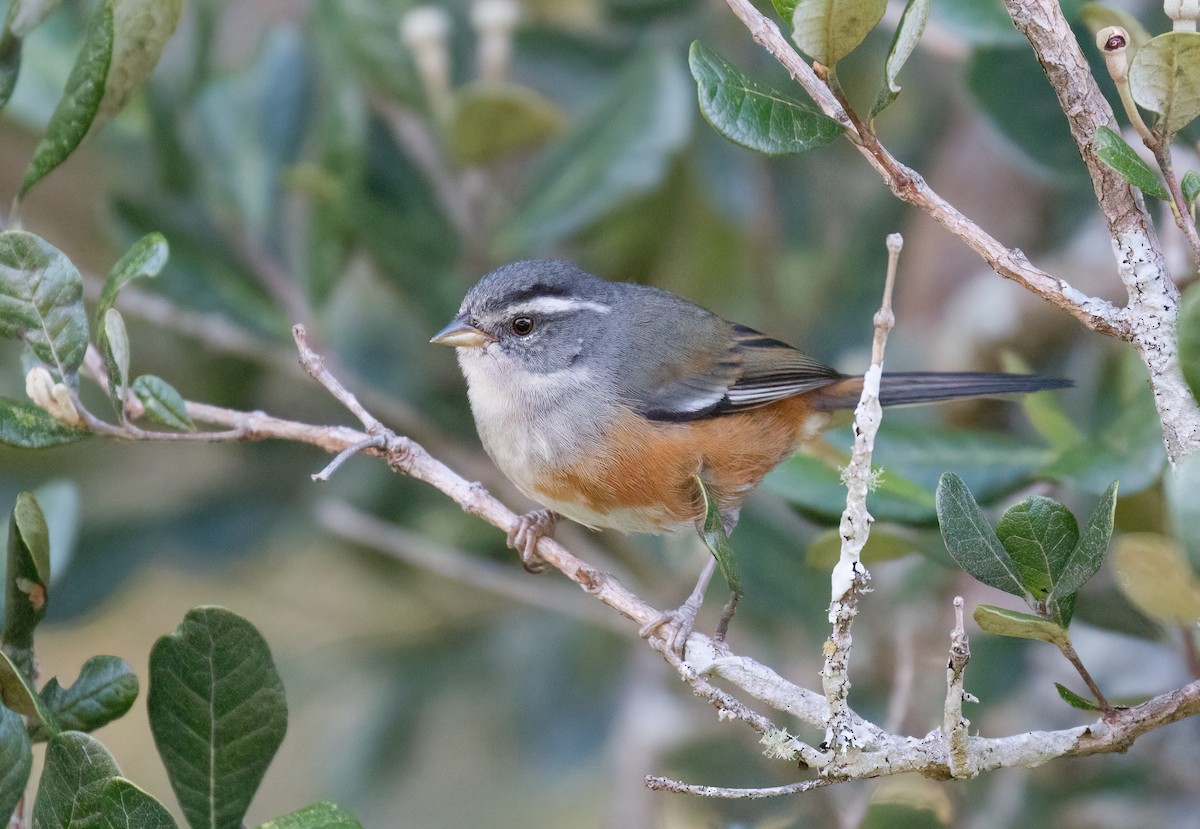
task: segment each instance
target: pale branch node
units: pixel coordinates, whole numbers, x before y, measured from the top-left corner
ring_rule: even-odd
[[[1123,309],[1105,300],[1083,294],[1067,282],[1033,266],[1020,250],[1006,247],[935,192],[918,173],[900,163],[839,99],[773,23],[748,0],[725,0],[757,42],[779,61],[824,113],[845,125],[854,144],[898,198],[922,210],[970,246],[993,270],[1079,320],[1086,327],[1132,344],[1148,369],[1169,458],[1175,463],[1200,449],[1200,408],[1183,378],[1176,349],[1175,322],[1179,293],[1166,267],[1158,239],[1140,194],[1098,159],[1094,137],[1099,126],[1115,126],[1112,110],[1098,89],[1075,38],[1056,0],[1006,0],[1010,16],[1032,45],[1064,109],[1089,174],[1112,239],[1118,274],[1129,297]]]

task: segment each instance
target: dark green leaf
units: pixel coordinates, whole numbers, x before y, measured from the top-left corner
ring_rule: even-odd
[[[1048,619],[1033,615],[988,605],[978,605],[972,616],[980,628],[987,632],[997,635],[1018,638],[1034,639],[1051,643],[1060,646],[1069,641],[1066,630]]]
[[[1106,555],[1113,530],[1118,484],[1115,480],[1105,493],[1086,523],[1075,547],[1071,552],[1053,589],[1052,599],[1060,599],[1075,593],[1098,571]]]
[[[916,47],[925,29],[929,14],[930,0],[908,0],[892,42],[885,65],[884,83],[871,110],[870,118],[873,119],[896,99],[901,89],[896,82],[899,73]]]
[[[715,558],[723,574],[731,592],[740,596],[743,592],[736,554],[731,546],[718,503],[699,476],[695,476],[695,481],[703,499],[705,510],[703,537],[706,545]]]
[[[793,38],[800,50],[819,63],[832,67],[861,43],[882,18],[887,4],[887,0],[798,0],[792,18]]]
[[[18,448],[43,448],[77,441],[89,435],[87,431],[61,423],[44,410],[29,402],[0,397],[0,443]]]
[[[125,106],[132,95],[140,89],[154,67],[179,20],[182,8],[182,0],[121,0],[114,5],[112,42],[110,67],[92,127],[93,131],[99,129]]]
[[[1181,180],[1181,188],[1185,201],[1190,204],[1195,201],[1200,194],[1200,173],[1189,170],[1183,176]]]
[[[1130,90],[1137,104],[1159,114],[1161,119],[1154,125],[1155,131],[1170,137],[1186,126],[1200,114],[1200,32],[1172,31],[1153,38],[1138,49],[1130,64],[1129,71]]]
[[[1102,126],[1097,129],[1096,138],[1097,155],[1101,161],[1147,195],[1166,200],[1170,200],[1170,194],[1153,169],[1118,135],[1108,127]]]
[[[160,273],[169,256],[169,248],[166,240],[161,233],[154,232],[146,235],[133,245],[115,264],[106,279],[95,310],[97,327],[102,325],[105,312],[114,305],[121,289],[129,282],[140,277],[155,277]]]
[[[78,369],[86,351],[88,335],[87,321],[82,300],[82,277],[65,254],[33,234],[23,231],[11,230],[0,233],[0,336],[24,340],[42,362],[56,370],[64,383]]]
[[[202,607],[191,610],[175,633],[158,639],[151,653],[148,704],[151,729],[173,787],[188,821],[194,826],[237,829],[260,782],[286,731],[287,711],[283,686],[275,669],[268,646],[256,628],[246,620],[220,607]]]
[[[33,826],[39,828],[70,829],[74,827],[103,827],[101,796],[107,782],[121,773],[117,764],[106,748],[98,741],[88,735],[76,732],[65,732],[51,738],[47,747],[45,763],[33,809]]]
[[[75,683],[68,688],[61,687],[56,678],[51,678],[41,692],[41,698],[55,716],[61,730],[91,732],[122,716],[130,709],[138,694],[139,686],[137,676],[125,661],[115,656],[93,656],[85,662]]]
[[[536,90],[515,84],[477,83],[456,90],[447,128],[447,142],[454,157],[461,163],[469,165],[486,164],[508,155],[537,148],[561,132],[566,118],[560,109]]]
[[[674,157],[688,141],[692,125],[691,87],[676,58],[664,49],[649,50],[630,62],[592,115],[577,123],[546,157],[532,181],[522,208],[500,239],[501,249],[512,252],[551,245],[587,227],[617,207],[660,186]]]
[[[1100,706],[1096,703],[1078,695],[1058,682],[1055,682],[1054,685],[1060,697],[1067,703],[1075,708],[1086,711],[1101,711]]]
[[[689,66],[697,83],[701,112],[721,135],[739,145],[767,155],[787,155],[801,153],[827,144],[839,136],[844,128],[837,122],[811,107],[745,75],[699,41],[694,41],[689,52]]]
[[[1017,572],[1017,567],[988,522],[968,488],[956,474],[948,472],[942,475],[936,494],[936,507],[939,524],[946,547],[955,561],[977,580],[996,588],[1027,599],[1027,593]]]
[[[6,820],[12,815],[19,800],[24,796],[32,768],[32,746],[26,730],[25,723],[21,715],[4,705],[0,705],[0,815]]]
[[[9,100],[16,85],[20,67],[22,50],[22,40],[11,31],[6,25],[0,33],[0,107],[4,106]],[[10,7],[10,16],[17,4],[14,2]]]
[[[98,829],[176,829],[177,825],[163,804],[128,780],[120,777],[112,777],[101,787],[99,804],[102,821]]]
[[[50,577],[50,552],[48,532],[44,516],[36,500],[28,493],[20,493],[17,498],[9,524],[8,557],[5,597],[5,619],[1,639],[8,654],[26,676],[31,675],[34,630],[45,614],[48,597],[47,589]]]
[[[151,375],[142,375],[134,380],[131,389],[144,406],[146,417],[156,422],[181,431],[194,431],[196,427],[187,410],[186,403],[177,390],[159,377]]]
[[[328,802],[320,802],[259,825],[259,829],[361,829],[361,825],[355,818],[343,811],[335,804]]]
[[[1184,376],[1194,397],[1200,402],[1200,284],[1193,284],[1184,293],[1178,313],[1178,350]]]
[[[1061,503],[1043,496],[1030,496],[1005,511],[995,529],[997,536],[1014,561],[1018,576],[1027,591],[1038,601],[1045,601],[1050,595],[1069,557],[1079,541],[1079,532],[1075,516]]]
[[[16,665],[5,651],[0,650],[0,704],[22,715],[47,732],[55,733],[59,730],[54,716],[34,691],[28,682],[26,671]]]
[[[69,157],[86,135],[95,117],[102,99],[111,61],[113,42],[114,0],[104,0],[94,12],[82,47],[65,85],[64,92],[48,124],[46,134],[36,147],[33,158],[26,171],[20,192],[22,196],[43,177]]]

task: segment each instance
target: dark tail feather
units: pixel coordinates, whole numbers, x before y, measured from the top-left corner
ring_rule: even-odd
[[[1011,374],[980,372],[902,372],[884,374],[881,381],[880,399],[883,406],[916,404],[968,398],[991,397],[1069,387],[1074,385],[1072,381],[1060,378],[1051,378],[1030,374]],[[816,404],[823,409],[837,409],[852,408],[857,405],[862,389],[862,377],[851,377],[817,391],[814,395]]]

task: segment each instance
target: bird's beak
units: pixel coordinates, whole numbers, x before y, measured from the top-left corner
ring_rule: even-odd
[[[496,340],[496,339],[460,318],[456,318],[435,335],[429,342],[453,347],[472,348],[480,348]]]

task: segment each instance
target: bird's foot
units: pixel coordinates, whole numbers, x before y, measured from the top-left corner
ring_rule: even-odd
[[[639,629],[639,635],[643,638],[649,638],[656,635],[663,639],[667,650],[682,660],[685,655],[687,641],[694,629],[700,607],[700,601],[693,601],[695,595],[675,610],[661,612]]]
[[[526,571],[536,574],[546,571],[547,563],[536,550],[540,538],[552,538],[558,518],[552,511],[545,509],[537,509],[519,516],[516,525],[507,533],[507,545],[518,551],[523,565]]]

